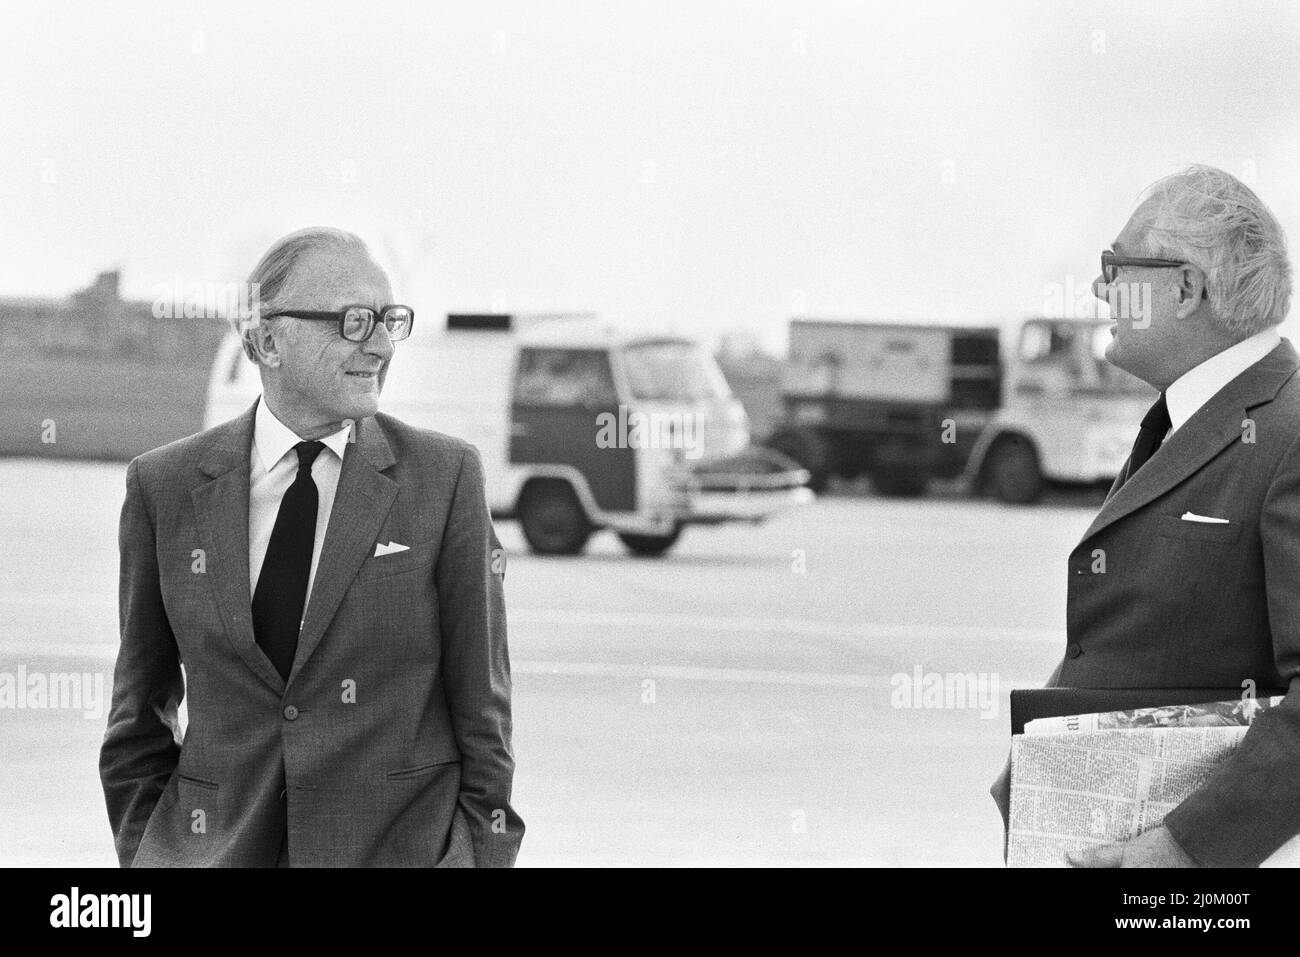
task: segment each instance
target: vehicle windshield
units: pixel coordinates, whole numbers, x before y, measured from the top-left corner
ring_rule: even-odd
[[[624,347],[624,362],[632,395],[636,400],[688,402],[725,399],[730,397],[730,388],[713,358],[697,343],[674,340],[645,342]]]

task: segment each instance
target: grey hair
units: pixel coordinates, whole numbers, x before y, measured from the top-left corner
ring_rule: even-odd
[[[235,330],[241,337],[245,354],[252,360],[257,361],[252,343],[258,327],[265,321],[262,317],[274,314],[284,305],[282,301],[290,277],[298,262],[304,257],[314,252],[327,251],[371,258],[368,248],[360,238],[352,233],[332,227],[309,227],[289,234],[274,242],[254,268],[248,278],[248,285],[251,291],[251,314],[231,320]],[[269,320],[282,323],[286,319]]]
[[[1143,196],[1158,198],[1158,207],[1147,228],[1145,243],[1151,256],[1187,261],[1205,272],[1207,294],[1211,308],[1224,329],[1240,339],[1282,322],[1288,311],[1291,293],[1291,272],[1284,233],[1278,221],[1250,188],[1225,171],[1207,165],[1194,165],[1154,183]]]

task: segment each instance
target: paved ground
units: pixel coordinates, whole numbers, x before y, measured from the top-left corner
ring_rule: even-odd
[[[1007,753],[1009,688],[1042,684],[1064,647],[1065,555],[1091,519],[1096,497],[1078,494],[1024,510],[948,497],[902,502],[837,496],[755,528],[690,529],[667,560],[629,560],[611,534],[597,536],[582,559],[530,558],[513,523],[501,523],[500,534],[511,554],[507,582],[511,652],[516,678],[516,804],[528,826],[519,864],[956,864],[1000,866],[1000,821],[986,791]],[[0,529],[0,672],[85,672],[102,675],[107,700],[116,635],[116,524],[125,466],[13,459],[0,461]],[[104,718],[75,711],[0,710],[0,864],[113,865],[114,858],[95,767]],[[980,708],[911,709],[891,706],[892,677],[922,672],[963,672],[998,680],[995,718],[982,717]]]

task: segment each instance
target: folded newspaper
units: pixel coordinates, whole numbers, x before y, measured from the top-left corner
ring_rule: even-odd
[[[1023,734],[1012,737],[1011,805],[1007,863],[1009,867],[1066,867],[1065,852],[1132,838],[1162,822],[1166,814],[1207,781],[1218,765],[1232,753],[1259,712],[1282,702],[1276,697],[1030,720]],[[1300,866],[1300,840],[1297,836],[1276,852],[1264,866]]]

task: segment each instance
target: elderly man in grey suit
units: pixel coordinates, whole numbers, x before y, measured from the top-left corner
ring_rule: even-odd
[[[249,278],[259,301],[254,321],[241,324],[245,353],[259,367],[264,393],[251,409],[233,421],[141,456],[128,467],[120,530],[120,647],[99,770],[121,866],[511,866],[525,828],[510,804],[513,764],[502,554],[487,511],[480,460],[474,448],[459,439],[412,427],[377,411],[394,344],[413,328],[413,310],[393,303],[388,281],[359,238],[334,229],[310,229],[283,238],[268,251]],[[188,726],[182,736],[177,713],[183,696],[188,698]]]
[[[1283,234],[1278,223],[1251,189],[1221,170],[1200,165],[1154,185],[1103,258],[1094,293],[1114,303],[1147,301],[1145,296],[1114,296],[1124,283],[1129,293],[1150,290],[1150,309],[1119,311],[1106,358],[1162,391],[1143,423],[1129,461],[1068,561],[1067,647],[1049,686],[1089,688],[1290,688],[1281,706],[1262,713],[1231,757],[1206,785],[1169,812],[1163,824],[1130,841],[1094,848],[1070,859],[1075,866],[1256,866],[1300,830],[1300,444],[1300,358],[1276,329],[1288,310],[1292,284]],[[1006,817],[1007,770],[992,791]]]

